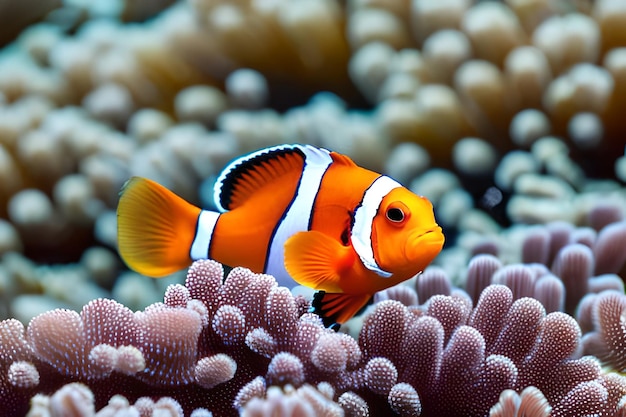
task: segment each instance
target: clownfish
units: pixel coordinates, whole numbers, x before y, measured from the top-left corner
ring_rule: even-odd
[[[273,275],[280,285],[292,287],[297,283],[317,291],[312,302],[312,308],[328,326],[344,323],[366,305],[374,293],[402,282],[421,272],[441,251],[444,241],[442,230],[435,220],[432,204],[425,198],[413,193],[391,178],[360,167],[345,155],[307,145],[280,145],[260,150],[231,162],[216,180],[214,196],[219,212],[204,210],[187,202],[166,188],[146,178],[133,177],[122,187],[117,212],[119,254],[130,268],[144,275],[155,277],[167,275],[189,266],[193,260],[212,259],[230,266],[243,266],[255,272]]]

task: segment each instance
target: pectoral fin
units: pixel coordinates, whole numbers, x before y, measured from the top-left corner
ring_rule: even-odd
[[[318,291],[313,298],[312,307],[313,311],[321,317],[325,326],[330,327],[334,327],[338,324],[343,324],[367,305],[372,296],[369,294],[355,294],[333,293],[327,293],[323,291]]]
[[[340,242],[325,234],[317,231],[298,232],[286,241],[284,255],[285,268],[294,280],[300,284],[314,289],[337,293],[341,292],[341,278],[352,266],[356,259],[354,251],[349,247],[343,246]]]

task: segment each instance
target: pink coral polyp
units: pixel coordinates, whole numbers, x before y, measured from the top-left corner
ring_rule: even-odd
[[[282,409],[297,401],[306,401],[311,410],[352,415],[389,415],[394,412],[406,415],[437,416],[481,416],[511,406],[511,394],[501,397],[500,392],[521,392],[523,398],[531,397],[552,407],[556,415],[571,415],[572,410],[586,410],[611,415],[619,409],[626,377],[605,378],[595,357],[577,357],[582,333],[574,318],[559,312],[547,314],[539,301],[528,297],[515,298],[508,286],[490,285],[483,290],[474,309],[464,295],[434,295],[425,305],[408,307],[395,300],[379,301],[365,318],[358,339],[325,328],[318,316],[306,312],[304,303],[270,278],[238,267],[224,280],[222,267],[214,261],[196,261],[189,270],[185,286],[172,286],[167,290],[164,303],[155,303],[137,314],[112,300],[94,300],[79,313],[58,309],[34,318],[26,329],[14,319],[0,322],[0,369],[11,378],[0,377],[0,399],[5,406],[0,416],[25,415],[30,398],[37,392],[55,393],[47,401],[42,395],[33,404],[38,410],[52,404],[68,404],[70,396],[76,409],[168,409],[175,414],[233,416],[265,409]],[[599,338],[613,348],[622,339],[613,319],[623,299],[604,295],[588,308],[604,319],[593,321],[602,327]],[[542,395],[525,393],[532,385]]]

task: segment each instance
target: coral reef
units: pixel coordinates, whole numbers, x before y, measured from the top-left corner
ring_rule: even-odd
[[[624,412],[621,400],[626,394],[626,378],[602,373],[599,361],[591,356],[580,356],[581,330],[574,318],[561,312],[546,313],[540,302],[530,297],[515,298],[513,292],[504,285],[490,285],[483,290],[474,309],[468,296],[433,295],[425,305],[408,307],[395,300],[380,301],[366,317],[357,340],[324,327],[317,316],[306,312],[309,303],[276,284],[274,278],[235,267],[224,280],[222,266],[214,261],[197,261],[188,272],[186,285],[170,285],[162,302],[135,313],[113,300],[97,299],[85,306],[80,314],[65,309],[52,310],[34,318],[26,328],[14,318],[0,324],[2,387],[3,416],[27,412],[30,397],[39,392],[30,402],[30,414],[40,409],[67,410],[75,415],[107,415],[117,409],[131,408],[153,415],[156,409],[168,410],[169,415],[207,415],[275,415],[291,415],[377,415],[394,412],[404,415],[484,415],[497,403],[507,403],[506,389],[540,397],[555,417],[572,415],[572,410],[609,415]],[[614,335],[614,312],[608,312],[598,324],[602,342],[610,349],[618,350],[624,334]],[[596,300],[596,310],[615,310],[614,299]]]

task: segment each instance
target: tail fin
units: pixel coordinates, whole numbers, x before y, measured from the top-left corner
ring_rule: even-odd
[[[193,241],[200,208],[195,207],[164,187],[153,181],[139,177],[132,177],[122,188],[117,210],[118,236],[118,249],[121,256],[130,268],[142,274],[155,277],[162,277],[191,265],[190,250]]]

